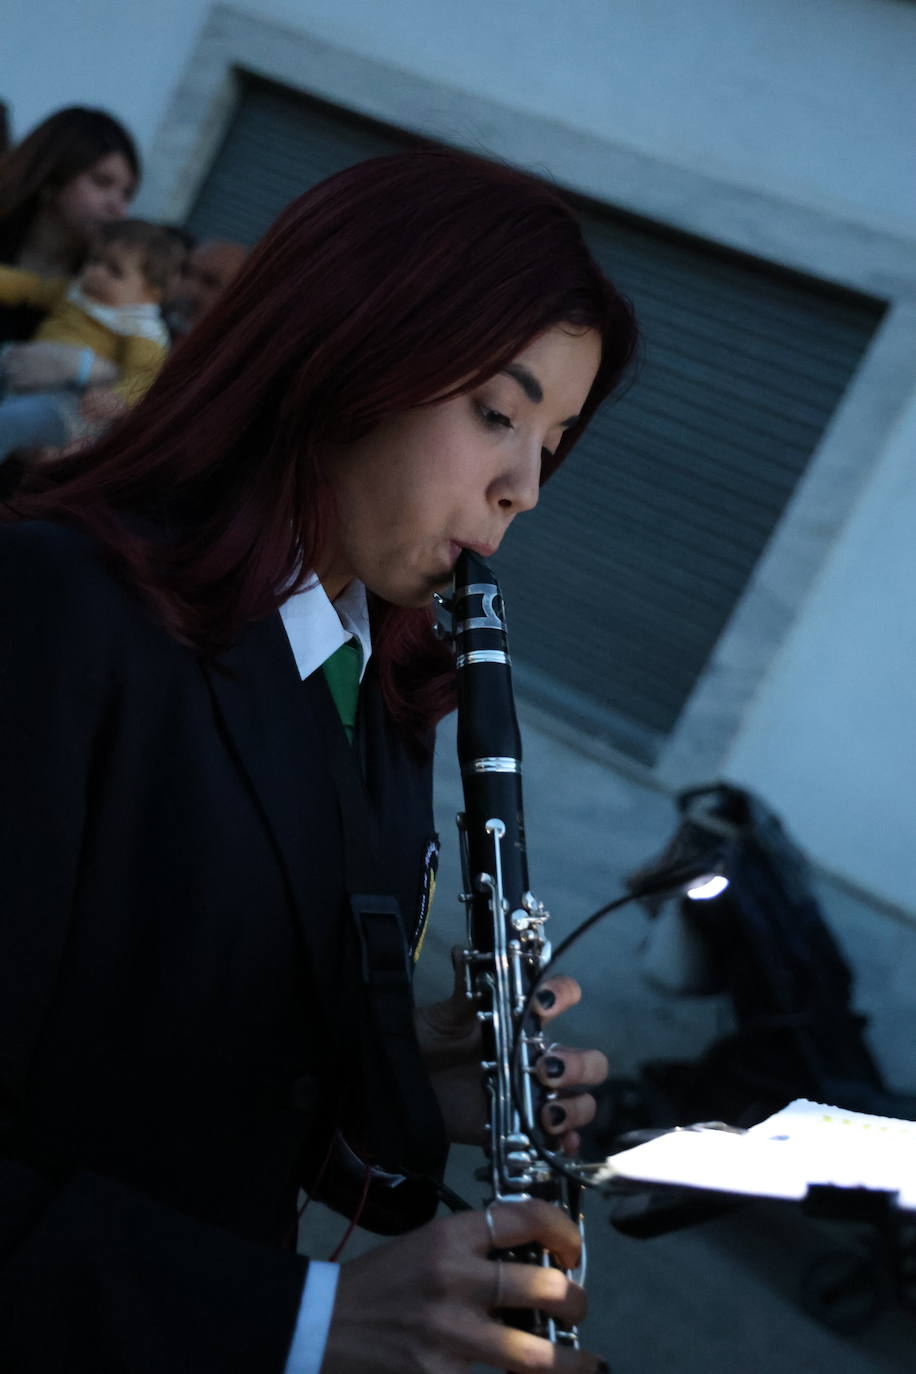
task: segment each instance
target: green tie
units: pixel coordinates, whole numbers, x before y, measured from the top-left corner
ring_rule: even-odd
[[[323,664],[322,668],[338,713],[347,735],[348,740],[352,745],[356,721],[362,653],[359,643],[351,638],[338,648]]]

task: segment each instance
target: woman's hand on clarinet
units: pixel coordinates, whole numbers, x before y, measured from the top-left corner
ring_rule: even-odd
[[[600,1085],[608,1075],[609,1065],[607,1057],[598,1049],[581,1050],[553,1042],[538,1060],[536,1067],[539,1080],[551,1092],[551,1099],[542,1107],[540,1117],[542,1127],[549,1134],[559,1138],[560,1147],[569,1155],[577,1154],[580,1144],[579,1129],[594,1118],[596,1107],[595,1099],[584,1088]],[[553,1020],[581,1000],[581,988],[575,980],[565,975],[557,975],[544,982],[535,996],[535,1004],[546,1032]]]
[[[499,1309],[539,1309],[564,1323],[579,1324],[587,1310],[585,1292],[559,1270],[513,1261],[490,1258],[493,1242],[484,1212],[466,1212],[434,1222],[343,1265],[321,1374],[457,1374],[476,1362],[515,1374],[606,1374],[607,1366],[598,1356],[552,1344],[544,1339],[502,1324],[494,1316]],[[559,1208],[536,1199],[518,1203],[493,1205],[489,1213],[500,1250],[535,1242],[552,1252],[565,1269],[578,1263],[580,1239],[577,1228]]]
[[[465,995],[460,946],[453,949],[454,985],[450,997],[416,1012],[416,1028],[422,1054],[441,1107],[450,1139],[455,1143],[480,1144],[485,1120],[485,1112],[480,1065],[482,1039],[474,1008]],[[553,1043],[537,1063],[538,1078],[554,1096],[541,1110],[541,1124],[567,1154],[576,1154],[580,1143],[579,1130],[595,1115],[595,1099],[583,1089],[600,1084],[608,1074],[608,1060],[598,1049],[580,1050]],[[556,974],[541,985],[534,1004],[545,1028],[566,1010],[581,1001],[581,988],[573,978]]]

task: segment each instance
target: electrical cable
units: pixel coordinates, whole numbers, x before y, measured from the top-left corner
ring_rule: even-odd
[[[528,994],[518,1024],[523,1027],[531,1014],[537,992],[562,956],[601,919],[634,901],[638,901],[650,896],[674,895],[711,870],[708,859],[703,863],[694,862],[679,869],[671,869],[648,880],[595,911],[561,941]],[[521,1048],[523,1037],[520,1033],[515,1039],[512,1057],[511,1079],[513,1103],[535,1152],[551,1169],[581,1186],[590,1186],[595,1172],[603,1166],[599,1163],[572,1166],[557,1152],[550,1150],[543,1142],[543,1129],[528,1115],[521,1086]]]

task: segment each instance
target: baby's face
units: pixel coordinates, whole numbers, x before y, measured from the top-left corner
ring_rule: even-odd
[[[92,251],[80,275],[80,284],[86,296],[106,306],[117,307],[157,302],[161,294],[147,283],[142,270],[140,248],[114,241]]]

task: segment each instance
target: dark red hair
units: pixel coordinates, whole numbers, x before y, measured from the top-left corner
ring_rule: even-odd
[[[320,565],[330,526],[329,492],[321,465],[327,441],[357,438],[387,416],[482,383],[549,326],[564,322],[595,328],[603,337],[603,359],[578,425],[564,436],[552,466],[561,462],[599,403],[621,378],[633,355],[636,334],[632,310],[596,267],[570,209],[550,186],[522,172],[459,151],[426,148],[359,163],[315,186],[283,211],[214,308],[177,348],[144,400],[95,447],[33,471],[13,501],[14,517],[56,519],[80,526],[102,542],[172,634],[205,655],[220,651],[251,622],[266,617]],[[426,726],[450,706],[448,663],[432,635],[430,614],[377,603],[373,611],[378,667],[389,708],[412,731]],[[142,534],[129,516],[153,517],[157,535]]]

